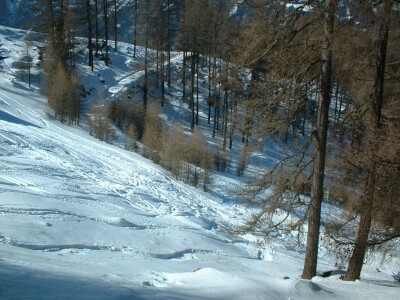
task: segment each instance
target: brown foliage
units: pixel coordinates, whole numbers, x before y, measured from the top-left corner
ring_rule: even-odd
[[[112,143],[116,138],[115,134],[116,134],[114,129],[108,117],[108,107],[106,102],[102,96],[97,101],[91,104],[89,110],[89,116],[90,130],[92,135],[101,140],[107,141],[108,143]]]
[[[154,101],[150,101],[147,105],[145,113],[144,125],[144,129],[142,141],[146,147],[144,150],[144,155],[151,159],[157,163],[160,162],[160,151],[162,148],[163,126],[160,118],[161,110],[158,104]]]

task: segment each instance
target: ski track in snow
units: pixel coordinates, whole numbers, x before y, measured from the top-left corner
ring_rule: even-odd
[[[233,192],[241,184],[234,179],[217,177],[217,182],[209,187],[210,194],[189,187],[173,178],[164,170],[138,155],[96,140],[80,128],[64,126],[53,119],[44,99],[35,88],[25,90],[12,75],[11,63],[7,59],[4,68],[10,74],[0,78],[0,278],[2,282],[0,298],[25,299],[32,297],[32,291],[37,299],[71,299],[79,293],[83,299],[263,299],[267,294],[269,299],[363,299],[368,293],[378,299],[395,299],[399,286],[388,286],[388,274],[368,272],[369,281],[344,285],[336,281],[339,275],[328,281],[306,282],[299,280],[303,254],[297,248],[291,251],[284,249],[295,237],[280,237],[269,244],[259,244],[257,235],[232,236],[228,230],[244,221],[253,210],[235,202]],[[108,81],[96,91],[116,95],[143,77],[144,71],[127,68],[123,65],[111,64],[107,74],[100,74]],[[9,53],[15,55],[19,51],[12,38],[7,37]],[[333,269],[332,260],[320,259],[319,266]],[[180,53],[172,55],[172,62],[178,64],[183,59]],[[94,288],[84,291],[82,281]],[[57,294],[64,285],[66,294]],[[26,293],[20,290],[21,283],[26,286]],[[8,30],[0,26],[0,35]],[[293,278],[286,280],[281,279],[288,274]],[[98,288],[104,283],[109,289]],[[44,287],[40,291],[34,284]],[[80,278],[77,282],[70,277]],[[24,34],[18,33],[21,40]]]
[[[12,95],[0,90],[0,94],[7,107],[19,107],[15,110],[19,115],[33,124],[41,123],[41,127],[34,127],[11,123],[8,130],[0,133],[0,137],[7,141],[7,147],[12,145],[19,150],[1,157],[2,171],[0,183],[4,190],[10,192],[22,189],[45,198],[56,199],[66,202],[73,202],[107,209],[118,216],[130,216],[129,207],[139,210],[154,218],[167,217],[176,221],[181,225],[166,225],[162,226],[188,231],[211,230],[220,227],[214,220],[218,219],[218,211],[208,202],[204,202],[205,198],[198,196],[197,192],[192,192],[181,184],[169,178],[162,172],[132,157],[132,153],[127,153],[108,145],[80,138],[60,125],[15,100]],[[102,220],[95,217],[80,215],[55,209],[24,208],[4,207],[0,207],[0,214],[40,216],[47,219],[52,218],[73,219],[86,222]],[[132,228],[143,230],[151,230],[162,225],[136,225],[132,224]],[[33,179],[39,174],[49,179],[48,183],[35,183]],[[28,249],[63,248],[58,247],[29,245]],[[88,195],[84,197],[68,197],[69,193],[81,192]],[[222,240],[227,240],[214,232],[206,235]],[[82,181],[86,185],[78,186],[72,184],[77,181]],[[7,108],[3,106],[3,111],[10,113]],[[59,192],[65,190],[65,195]],[[40,163],[45,162],[47,167]],[[105,249],[112,248],[108,245]]]

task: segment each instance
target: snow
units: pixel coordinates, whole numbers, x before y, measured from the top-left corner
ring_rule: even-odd
[[[218,174],[214,184],[210,186],[211,193],[206,193],[177,181],[166,171],[139,155],[97,140],[90,136],[84,126],[64,126],[53,119],[45,98],[41,96],[37,87],[29,88],[17,79],[10,63],[24,53],[23,32],[0,26],[0,39],[8,57],[0,66],[0,299],[282,299],[400,299],[400,287],[392,280],[391,274],[399,269],[398,259],[380,266],[380,273],[371,265],[366,265],[360,281],[344,282],[339,279],[341,272],[337,271],[329,278],[316,277],[312,281],[300,280],[303,255],[301,248],[288,250],[283,239],[264,241],[253,235],[233,236],[228,230],[244,221],[253,210],[236,201],[232,191],[241,184],[238,179]],[[116,54],[112,59],[115,63],[110,69],[98,71],[107,83],[104,87],[105,96],[112,96],[141,76],[123,63],[118,66]],[[335,270],[334,259],[323,251],[319,263],[319,271]],[[87,74],[84,80],[94,84],[97,75]],[[174,59],[180,60],[177,53]]]

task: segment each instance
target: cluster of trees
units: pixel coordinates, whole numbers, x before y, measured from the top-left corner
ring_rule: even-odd
[[[254,181],[243,194],[248,200],[259,205],[260,211],[239,231],[256,231],[267,235],[274,230],[300,230],[308,222],[306,254],[302,278],[311,278],[316,275],[320,236],[322,199],[326,196],[339,200],[346,212],[343,223],[325,222],[325,231],[338,245],[352,246],[345,280],[359,279],[368,246],[382,244],[399,237],[400,121],[399,15],[397,0],[375,1],[330,0],[324,1],[287,1],[265,0],[235,2],[226,0],[134,0],[130,2],[132,14],[132,39],[134,43],[133,57],[137,56],[136,44],[144,47],[143,67],[144,76],[141,88],[142,102],[116,100],[108,106],[102,99],[92,105],[91,131],[98,138],[111,141],[115,138],[114,125],[125,132],[127,149],[137,148],[135,141],[141,140],[145,146],[143,153],[172,171],[178,178],[195,184],[208,182],[212,160],[217,169],[224,169],[223,155],[234,146],[235,136],[240,136],[244,155],[273,135],[290,146],[291,153]],[[76,122],[79,118],[79,100],[76,92],[78,84],[74,70],[76,51],[74,41],[78,33],[87,37],[88,64],[93,70],[96,57],[109,64],[109,40],[111,31],[116,51],[118,40],[118,11],[121,1],[113,0],[37,0],[41,8],[37,10],[43,31],[49,35],[45,58],[46,91],[57,118],[63,121]],[[158,116],[166,100],[166,92],[172,86],[181,88],[181,97],[190,112],[190,136],[185,135],[180,124],[165,129]],[[198,128],[203,119],[213,138],[219,135],[222,141],[221,152],[213,152],[207,146]],[[182,53],[182,66],[177,71],[172,68],[172,50]],[[238,165],[238,175],[243,172],[247,160],[243,154]],[[202,106],[207,108],[206,118],[200,118]],[[262,193],[271,187],[274,193]],[[277,212],[284,217],[274,219]],[[303,195],[311,196],[308,202]]]
[[[27,80],[29,88],[30,86],[31,88],[32,78],[31,70],[32,68],[33,57],[30,53],[30,47],[28,42],[24,42],[26,43],[26,52],[21,56],[19,60],[14,63],[16,63],[16,67],[18,71],[17,73],[22,81],[26,81]]]
[[[145,115],[145,123],[142,141],[145,147],[143,154],[160,164],[173,173],[179,180],[197,187],[202,185],[203,189],[207,191],[207,184],[210,183],[210,172],[213,161],[213,153],[211,149],[207,144],[200,130],[197,127],[190,136],[186,136],[181,124],[175,124],[170,127],[164,127],[159,118],[159,114],[161,113],[159,105],[155,102],[150,102]]]
[[[68,5],[62,1],[55,3],[52,1],[35,1],[32,5],[32,10],[34,15],[34,19],[31,28],[38,32],[44,33],[47,41],[45,46],[44,57],[42,57],[44,74],[44,85],[43,89],[48,99],[49,106],[54,110],[55,118],[64,123],[75,124],[79,122],[80,112],[80,102],[78,90],[79,86],[78,78],[75,69],[76,51],[75,44],[76,35],[75,24],[75,12],[74,7]]]
[[[44,53],[43,66],[45,78],[44,91],[48,97],[50,107],[54,109],[55,117],[61,121],[71,124],[78,123],[80,114],[80,101],[79,92],[80,86],[75,66],[78,49],[77,37],[87,36],[88,64],[93,72],[94,65],[94,57],[104,61],[105,65],[109,65],[109,45],[110,31],[114,38],[114,49],[117,50],[118,36],[117,27],[118,23],[117,14],[119,1],[101,0],[56,0],[36,0],[31,2],[32,22],[24,25],[37,33],[43,33],[47,42]],[[103,126],[93,125],[97,128]]]
[[[305,139],[294,139],[298,147],[297,153],[283,159],[245,193],[249,200],[262,206],[262,210],[251,219],[241,230],[259,230],[267,234],[276,229],[297,230],[308,220],[306,254],[302,277],[309,279],[316,275],[321,219],[321,203],[329,186],[334,189],[334,182],[343,177],[348,180],[338,183],[353,191],[354,196],[343,193],[348,208],[343,223],[325,223],[327,231],[338,244],[352,247],[344,280],[359,279],[368,247],[385,243],[400,236],[399,216],[400,212],[399,193],[399,176],[400,126],[398,110],[400,92],[398,47],[400,42],[397,5],[398,1],[350,1],[330,0],[325,2],[313,1],[290,7],[281,1],[255,1],[254,6],[255,16],[248,26],[247,37],[249,46],[241,57],[243,64],[251,68],[260,63],[264,65],[263,80],[256,83],[260,86],[256,101],[250,100],[258,113],[253,114],[261,119],[258,124],[266,125],[264,130],[275,134],[290,127],[298,131],[298,121],[308,115],[311,119],[306,128]],[[272,187],[274,191],[268,198],[256,197],[267,187]],[[303,195],[310,192],[310,201],[304,201]],[[303,207],[304,215],[298,216],[298,207]],[[283,211],[280,218],[271,217]],[[311,103],[316,93],[318,102]],[[327,168],[332,176],[325,176]],[[305,131],[302,125],[301,134]]]
[[[207,190],[207,184],[211,182],[211,170],[214,168],[220,171],[226,171],[228,162],[225,157],[221,157],[221,153],[210,147],[200,129],[196,126],[191,134],[185,133],[182,124],[176,123],[170,126],[166,124],[159,117],[162,112],[159,101],[153,100],[149,101],[145,109],[142,102],[119,99],[108,104],[104,100],[93,103],[90,113],[91,117],[90,119],[91,131],[93,135],[100,139],[108,142],[112,142],[115,136],[115,127],[125,132],[125,147],[129,150],[134,150],[140,153],[166,168],[180,180],[184,182],[198,187],[202,185],[203,189]],[[137,145],[139,140],[142,142],[142,146]]]

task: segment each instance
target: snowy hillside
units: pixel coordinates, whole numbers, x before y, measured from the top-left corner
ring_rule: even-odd
[[[67,127],[54,120],[45,98],[41,96],[37,87],[30,88],[16,76],[17,72],[13,64],[24,52],[23,32],[0,27],[0,43],[4,59],[0,64],[0,299],[295,299],[399,299],[400,287],[390,275],[400,269],[398,258],[377,264],[374,259],[363,270],[363,280],[355,282],[344,282],[339,279],[341,272],[334,267],[335,259],[322,249],[319,264],[319,271],[335,270],[330,278],[317,277],[310,281],[300,279],[303,255],[301,249],[286,247],[287,240],[281,237],[265,242],[252,235],[239,237],[230,234],[228,229],[242,222],[251,214],[251,209],[236,201],[232,191],[241,184],[238,180],[219,175],[211,187],[213,193],[206,193],[177,181],[160,167],[136,154],[94,139],[83,126]],[[102,74],[106,82],[103,91],[107,97],[121,90],[130,77],[141,76],[133,72],[125,72],[122,62],[118,68],[117,57],[113,55],[111,70]],[[87,74],[84,82],[94,84],[93,75]]]

